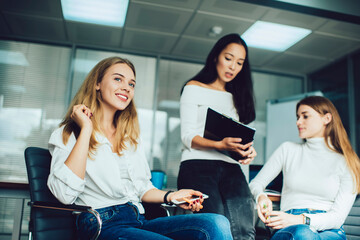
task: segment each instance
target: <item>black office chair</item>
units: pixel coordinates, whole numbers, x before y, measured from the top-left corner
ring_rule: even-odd
[[[348,240],[359,240],[360,238],[360,194],[358,194],[352,207],[349,214],[346,219],[344,225],[344,229]]]
[[[51,193],[47,186],[47,181],[50,171],[51,156],[48,150],[35,147],[30,147],[25,150],[25,158],[29,185],[31,202],[28,203],[31,207],[29,229],[29,238],[33,238],[35,240],[61,240],[65,239],[70,240],[77,239],[75,219],[74,213],[88,212],[92,214],[97,218],[98,230],[92,239],[97,239],[101,230],[102,222],[98,213],[89,206],[69,205],[65,205],[59,202]]]

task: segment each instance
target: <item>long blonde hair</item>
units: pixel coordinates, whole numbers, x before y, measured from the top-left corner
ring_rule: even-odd
[[[60,126],[64,126],[63,139],[64,144],[66,144],[72,131],[77,139],[80,133],[80,127],[70,118],[74,105],[83,104],[89,108],[93,114],[92,121],[94,129],[90,138],[89,151],[89,155],[95,151],[98,143],[95,137],[95,132],[101,132],[100,125],[100,119],[102,115],[101,102],[101,96],[100,92],[96,90],[96,85],[101,82],[107,70],[112,66],[116,64],[125,64],[130,67],[136,76],[134,65],[129,60],[118,57],[111,57],[102,60],[90,71],[77,93],[73,99],[63,120],[60,124]],[[136,148],[140,130],[138,121],[136,108],[133,99],[128,106],[122,111],[118,110],[115,114],[113,121],[113,123],[116,129],[115,138],[114,151],[119,155],[121,155],[121,151],[126,149],[126,143],[128,142]]]
[[[344,155],[347,164],[352,174],[353,179],[355,184],[357,193],[360,193],[360,162],[359,158],[353,149],[349,140],[347,134],[337,110],[330,100],[324,97],[318,96],[311,96],[303,99],[297,103],[296,110],[302,105],[306,105],[312,108],[321,115],[324,115],[328,113],[332,114],[332,120],[327,124],[325,129],[324,136],[325,142],[328,147],[338,153]],[[330,140],[331,146],[329,144],[328,140]]]

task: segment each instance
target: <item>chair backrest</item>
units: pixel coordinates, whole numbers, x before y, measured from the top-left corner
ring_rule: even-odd
[[[33,235],[34,240],[52,239],[50,240],[65,239],[69,240],[73,239],[77,239],[76,232],[75,218],[71,212],[36,208],[32,207],[30,215],[30,224],[29,228]],[[60,203],[51,193],[47,186],[47,180],[50,172],[51,156],[49,150],[35,147],[30,147],[25,150],[25,159],[28,177],[30,192],[30,197],[32,202],[38,201],[42,201],[56,203]]]
[[[348,240],[360,240],[360,195],[358,195],[347,218],[346,219],[344,225],[344,229]]]
[[[266,188],[267,189],[274,190],[280,192],[282,191],[283,180],[283,176],[281,171],[278,176],[270,183],[268,185]],[[249,168],[250,169],[249,174],[249,182],[257,175],[263,166],[264,165],[250,165]]]

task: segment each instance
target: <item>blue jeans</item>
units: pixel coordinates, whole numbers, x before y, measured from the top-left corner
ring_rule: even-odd
[[[151,220],[146,220],[144,215],[140,214],[137,207],[130,203],[97,209],[101,217],[103,224],[99,240],[116,240],[127,239],[154,240],[183,239],[230,240],[232,239],[229,221],[223,216],[215,214],[189,214],[166,217],[162,217]],[[92,214],[86,213],[82,213],[77,218],[77,222],[78,235],[80,239],[88,240],[93,236],[97,228],[96,218]]]
[[[329,229],[329,230],[313,232],[308,225],[302,224],[297,225],[293,225],[279,230],[272,236],[271,240],[346,240],[346,236],[343,227],[339,229]],[[285,212],[290,214],[299,215],[303,213],[313,214],[326,212],[321,210],[297,209],[292,209]]]

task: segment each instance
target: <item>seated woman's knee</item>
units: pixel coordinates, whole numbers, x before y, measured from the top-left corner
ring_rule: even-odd
[[[207,224],[208,222],[209,226],[221,228],[228,228],[230,225],[230,223],[228,219],[224,216],[219,214],[207,213],[205,218],[207,219]]]
[[[296,225],[290,226],[280,230],[273,236],[272,240],[283,239],[296,240],[300,240],[317,239],[317,235],[309,228],[309,226],[301,224],[302,225]]]

